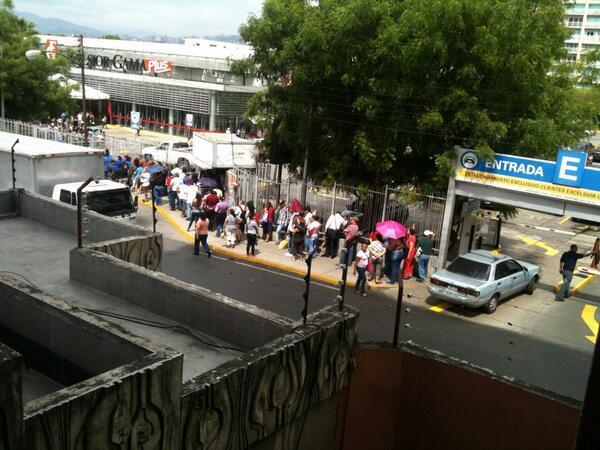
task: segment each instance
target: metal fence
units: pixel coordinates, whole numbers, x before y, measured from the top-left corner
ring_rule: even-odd
[[[382,191],[360,187],[335,184],[329,187],[308,182],[305,207],[309,207],[325,220],[334,212],[352,211],[360,217],[360,227],[364,230],[372,230],[377,222],[384,220],[394,220],[409,226],[414,225],[419,234],[428,229],[441,236],[442,222],[446,199],[438,196],[420,194],[414,190],[385,187]],[[236,185],[232,191],[236,202],[252,200],[258,208],[270,201],[274,206],[279,198],[289,204],[294,198],[301,199],[302,182],[285,171],[280,178],[277,173],[278,166],[271,164],[260,164],[255,171],[242,169],[231,169],[231,173],[235,175]]]
[[[60,142],[82,146],[84,142],[83,133],[70,132],[56,128],[6,119],[0,119],[0,131]],[[124,138],[104,135],[100,132],[89,132],[89,147],[99,149],[108,149],[112,155],[140,155],[144,147],[157,145],[153,142],[138,138]]]

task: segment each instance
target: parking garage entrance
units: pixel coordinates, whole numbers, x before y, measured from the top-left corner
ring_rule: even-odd
[[[475,248],[481,248],[482,242],[490,247],[499,242],[501,231],[501,218],[492,213],[493,206],[488,209],[484,205],[501,205],[596,222],[600,220],[600,168],[586,167],[587,153],[568,150],[559,150],[556,161],[550,161],[500,154],[495,155],[493,161],[483,160],[474,150],[460,149],[455,160],[456,169],[449,181],[447,200],[444,215],[437,268],[442,270],[447,260]],[[489,209],[482,217],[481,211]]]

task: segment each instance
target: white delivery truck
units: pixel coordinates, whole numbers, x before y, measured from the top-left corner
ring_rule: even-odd
[[[231,133],[217,133],[193,132],[193,148],[192,152],[195,157],[206,165],[208,169],[252,168],[256,168],[258,156],[258,144],[261,140],[251,139],[242,139]]]
[[[104,174],[104,150],[95,149],[8,133],[0,132],[0,191],[12,188],[12,171],[11,150],[14,146],[16,188],[22,188],[28,191],[52,198],[58,186],[58,200],[64,201],[66,194],[60,199],[60,192],[74,188],[74,193],[85,179],[92,177],[100,180]],[[93,190],[97,193],[88,197],[90,209],[103,214],[134,220],[137,208],[127,187],[118,183],[101,180]],[[70,197],[66,203],[76,205],[76,198]]]

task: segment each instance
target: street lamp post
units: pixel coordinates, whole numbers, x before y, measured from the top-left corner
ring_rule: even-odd
[[[80,68],[81,72],[82,105],[83,113],[84,143],[85,148],[89,146],[88,137],[87,114],[85,90],[85,59],[83,41],[83,35],[79,35],[78,40],[78,51],[75,59],[63,53],[52,53],[55,55],[64,57],[73,63],[76,67]],[[42,51],[37,49],[27,50],[25,54],[27,59],[31,60],[42,54]]]

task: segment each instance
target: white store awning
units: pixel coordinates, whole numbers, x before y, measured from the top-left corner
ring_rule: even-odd
[[[81,88],[80,83],[74,80],[67,78],[60,74],[56,74],[50,77],[50,78],[54,80],[58,80],[63,87],[65,84],[70,86],[75,85],[79,85],[79,87],[70,91],[70,97],[76,100],[82,100],[82,92]],[[86,85],[85,88],[86,100],[106,100],[110,99],[110,95],[103,92],[99,90]]]

